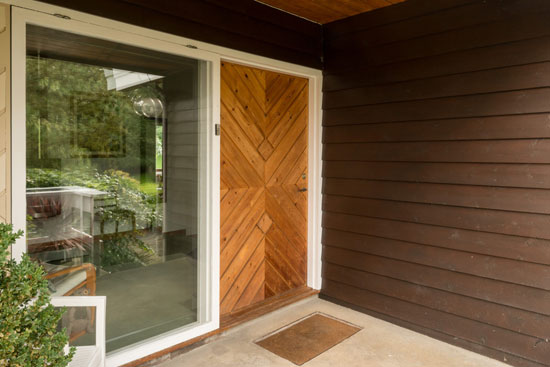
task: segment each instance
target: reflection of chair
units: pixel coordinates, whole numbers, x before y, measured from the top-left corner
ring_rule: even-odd
[[[76,295],[81,296],[94,296],[96,287],[96,274],[94,266],[88,262],[82,265],[61,269],[46,275],[46,279],[50,282],[50,287],[51,295],[55,297]],[[69,319],[69,333],[70,341],[73,341],[86,334],[94,321],[93,313],[83,320],[85,322],[79,322],[74,312],[68,313]],[[60,278],[57,282],[53,283],[55,278]]]
[[[96,272],[94,266],[89,263],[84,263],[84,264],[77,266],[66,268],[47,274],[45,279],[52,280],[52,283],[55,283],[54,289],[51,289],[51,296],[68,296],[77,293],[80,295],[95,295],[96,285],[95,286],[96,278]],[[54,282],[53,281],[56,278],[61,278],[59,282]],[[88,289],[81,289],[85,287]]]
[[[69,367],[101,367],[105,366],[105,324],[106,296],[72,296],[70,297],[52,297],[51,302],[55,307],[80,307],[95,308],[95,345],[91,346],[82,346],[76,347],[76,352],[72,360],[69,364]]]

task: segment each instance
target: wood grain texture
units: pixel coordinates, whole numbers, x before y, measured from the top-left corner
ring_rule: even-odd
[[[308,80],[239,65],[222,62],[221,81],[221,179],[222,183],[221,204],[221,272],[220,294],[222,314],[232,313],[264,299],[306,284],[307,230],[307,193],[297,191],[305,186],[307,169],[307,128]]]
[[[377,66],[453,53],[458,53],[464,50],[491,46],[508,42],[515,42],[548,35],[549,31],[544,25],[549,10],[543,8],[539,11],[518,13],[514,18],[514,28],[509,28],[509,18],[493,22],[482,22],[478,24],[462,28],[458,27],[442,32],[435,32],[416,38],[405,39],[387,44],[372,47],[367,43],[362,43],[360,39],[355,43],[360,47],[354,50],[346,45],[342,46],[338,43],[331,46],[335,53],[329,58],[327,54],[326,66],[330,68],[353,68],[355,64],[360,63],[364,65]],[[497,1],[493,6],[502,6]],[[365,51],[369,47],[372,51]],[[478,37],[481,33],[484,37]]]
[[[303,18],[322,24],[328,23],[362,13],[385,7],[405,1],[406,0],[304,0],[300,1],[286,0],[257,0],[260,2],[296,15]]]
[[[11,154],[10,138],[11,133],[10,126],[11,119],[10,104],[10,62],[10,13],[9,6],[0,3],[0,222],[11,223]]]
[[[529,337],[521,338],[520,334],[498,329],[492,326],[474,321],[468,318],[461,318],[449,313],[431,309],[421,305],[400,300],[363,289],[350,286],[346,284],[328,280],[324,285],[325,289],[330,289],[332,294],[336,295],[335,300],[340,300],[350,305],[367,302],[371,305],[366,311],[377,316],[395,323],[462,347],[519,367],[543,367],[548,366],[547,351],[537,350],[535,346],[540,339]],[[515,354],[519,345],[537,355],[536,360],[523,358]],[[414,315],[415,323],[409,323],[410,316]]]
[[[546,336],[550,321],[550,212],[548,208],[550,181],[550,103],[548,69],[550,42],[547,24],[550,3],[542,0],[432,1],[412,0],[371,13],[367,13],[325,25],[326,46],[325,59],[323,133],[323,284],[322,295],[407,327],[520,367],[550,366],[550,351]]]

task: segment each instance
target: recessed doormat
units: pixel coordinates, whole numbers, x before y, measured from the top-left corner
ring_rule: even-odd
[[[258,345],[281,357],[286,359],[297,365],[301,365],[314,358],[358,332],[361,328],[320,313],[315,313],[282,328],[256,341]]]

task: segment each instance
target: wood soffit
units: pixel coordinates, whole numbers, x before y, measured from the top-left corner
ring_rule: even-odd
[[[328,23],[362,13],[403,2],[406,0],[256,0],[256,1],[298,16],[317,23],[324,24]]]

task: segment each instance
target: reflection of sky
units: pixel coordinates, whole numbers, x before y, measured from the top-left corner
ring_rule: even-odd
[[[163,76],[154,75],[117,69],[104,69],[104,73],[107,81],[108,90],[123,90],[127,88],[131,87],[145,83],[158,79],[163,78]]]

